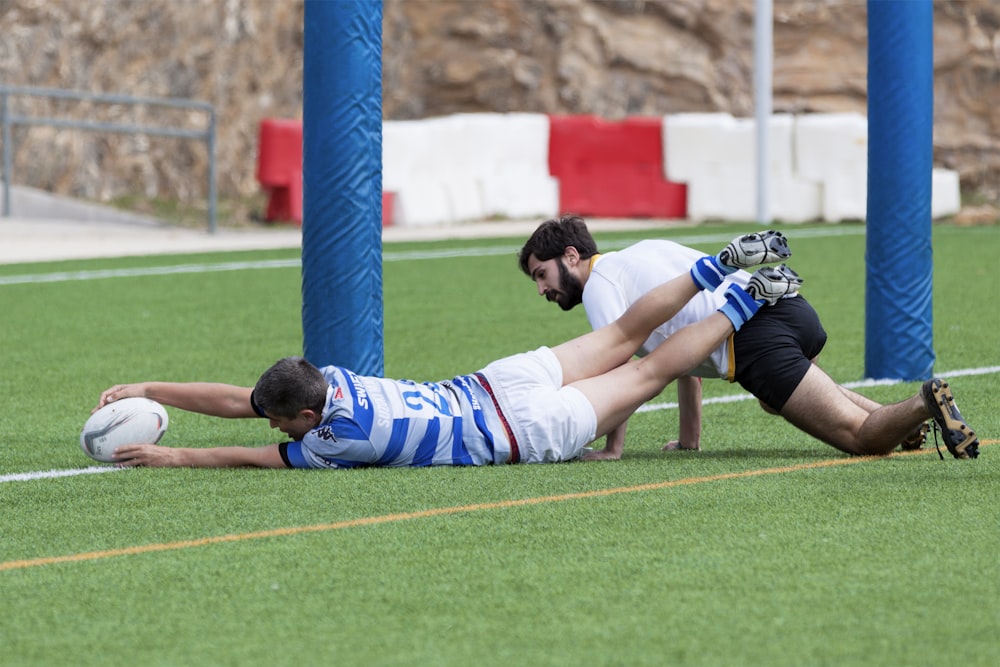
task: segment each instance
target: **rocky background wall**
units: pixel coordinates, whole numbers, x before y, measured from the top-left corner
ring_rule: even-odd
[[[753,0],[383,0],[383,115],[388,120],[421,118],[458,112],[519,111],[600,115],[607,118],[698,111],[722,111],[748,117],[753,115]],[[255,177],[258,125],[264,117],[301,117],[304,0],[0,0],[0,82],[137,96],[191,98],[214,104],[218,117],[218,186],[221,197],[246,198],[259,190]],[[1000,4],[995,0],[935,0],[935,164],[960,171],[963,194],[1000,203]],[[206,196],[207,151],[196,141],[23,126],[14,131],[14,183],[99,201],[130,195],[199,202]],[[779,112],[866,112],[866,1],[862,0],[774,0],[774,111]],[[10,100],[13,113],[195,128],[204,127],[204,117],[188,112],[18,98]]]

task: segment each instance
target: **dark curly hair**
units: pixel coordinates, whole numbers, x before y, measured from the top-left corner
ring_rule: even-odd
[[[528,265],[529,256],[533,255],[541,262],[563,255],[567,247],[575,247],[582,259],[588,259],[598,253],[597,246],[582,217],[574,215],[566,215],[558,218],[545,220],[532,234],[519,253],[519,266],[523,273],[530,276]]]

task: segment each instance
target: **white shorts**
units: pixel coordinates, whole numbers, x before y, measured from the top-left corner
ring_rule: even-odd
[[[562,387],[562,368],[554,353],[546,346],[533,351],[516,355],[490,363],[482,372],[491,384],[497,401],[518,443],[522,463],[540,463],[573,460],[580,456],[584,447],[596,438],[597,417],[593,407],[585,395],[574,387]]]

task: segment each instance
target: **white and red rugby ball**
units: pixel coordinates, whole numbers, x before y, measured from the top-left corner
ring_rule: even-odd
[[[80,436],[80,445],[84,452],[93,459],[104,462],[113,462],[112,455],[117,447],[132,444],[157,443],[166,431],[168,424],[168,416],[163,406],[157,402],[147,398],[134,397],[117,400],[106,405],[91,415],[85,424]]]

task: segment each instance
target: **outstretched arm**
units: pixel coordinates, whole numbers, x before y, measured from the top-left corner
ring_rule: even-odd
[[[130,445],[119,447],[114,454],[115,463],[123,467],[177,467],[210,468],[250,467],[269,468],[286,468],[277,444],[261,447],[178,448],[147,444],[145,445]]]
[[[218,417],[233,418],[249,418],[258,416],[251,407],[250,398],[252,388],[219,383],[199,383],[146,382],[142,383],[116,385],[102,392],[96,410],[111,402],[130,397],[145,397],[165,405],[189,411]]]

